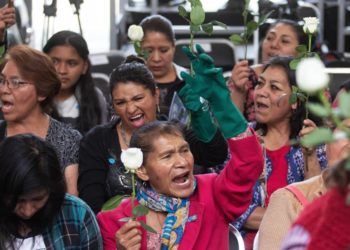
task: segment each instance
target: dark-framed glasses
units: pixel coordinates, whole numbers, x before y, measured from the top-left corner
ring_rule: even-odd
[[[23,80],[18,78],[11,78],[7,79],[2,75],[0,75],[0,88],[4,87],[7,83],[8,88],[11,89],[17,89],[25,85],[30,84],[30,81]]]

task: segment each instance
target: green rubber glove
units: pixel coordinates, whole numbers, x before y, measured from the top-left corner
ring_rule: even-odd
[[[247,127],[247,122],[241,113],[236,107],[231,100],[229,91],[222,73],[222,69],[215,67],[213,59],[205,53],[201,46],[197,44],[196,47],[198,53],[196,55],[190,51],[188,47],[183,47],[182,50],[190,60],[195,74],[193,77],[185,72],[181,72],[181,76],[187,84],[191,86],[193,92],[209,101],[211,109],[216,119],[225,138],[232,138],[245,131]]]
[[[203,142],[208,142],[212,140],[215,134],[217,129],[212,120],[207,101],[202,98],[193,92],[191,86],[185,84],[178,93],[178,94],[187,110],[190,111],[191,117],[191,126],[197,138]]]

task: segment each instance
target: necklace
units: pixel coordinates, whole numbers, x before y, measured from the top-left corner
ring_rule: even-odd
[[[122,122],[120,123],[121,135],[122,139],[124,143],[127,147],[129,147],[129,143],[126,138],[126,133],[125,129],[122,124]]]

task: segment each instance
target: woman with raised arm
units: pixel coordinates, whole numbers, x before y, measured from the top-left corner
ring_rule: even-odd
[[[120,65],[111,73],[110,80],[110,87],[114,111],[120,117],[104,125],[98,126],[93,129],[86,135],[82,141],[80,149],[79,172],[79,178],[78,185],[80,197],[88,203],[96,213],[100,211],[104,203],[109,199],[117,195],[131,195],[131,176],[125,173],[125,169],[120,160],[121,151],[129,147],[132,133],[138,128],[161,117],[158,116],[159,90],[156,85],[152,74],[145,64],[143,60],[134,56],[130,56],[124,63]],[[192,116],[192,122],[197,121],[196,130],[185,129],[185,137],[189,144],[194,156],[195,168],[195,173],[206,173],[208,167],[212,167],[224,163],[227,157],[227,144],[220,130],[215,127],[210,119],[202,118],[202,116],[206,116],[207,112],[196,116]]]
[[[262,42],[261,49],[260,62],[261,64],[250,67],[247,60],[243,60],[239,62],[233,67],[230,79],[228,85],[231,91],[231,97],[233,101],[249,121],[254,121],[255,119],[254,111],[253,90],[263,69],[263,64],[267,63],[272,57],[279,56],[296,56],[297,54],[296,47],[301,44],[306,44],[307,38],[303,31],[301,26],[295,21],[285,19],[281,19],[272,24],[269,28]]]

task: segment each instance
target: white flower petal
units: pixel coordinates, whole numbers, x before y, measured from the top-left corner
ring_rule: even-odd
[[[126,168],[132,171],[137,169],[140,168],[143,162],[143,154],[140,148],[128,148],[127,150],[123,150],[120,158],[125,167]]]
[[[128,33],[128,37],[131,39],[129,40],[136,41],[141,41],[144,35],[144,33],[142,27],[138,25],[133,25],[129,26]]]
[[[306,58],[301,61],[298,65],[296,71],[296,78],[297,84],[300,89],[308,93],[314,93],[326,87],[329,81],[329,77],[325,70],[324,64],[320,60],[316,58],[312,57],[313,58]]]
[[[303,29],[305,33],[310,34],[314,34],[317,30],[319,22],[318,18],[314,17],[305,17],[304,19],[303,17],[304,23]]]

